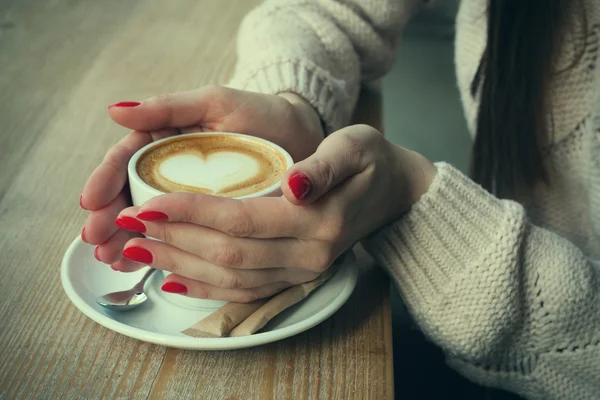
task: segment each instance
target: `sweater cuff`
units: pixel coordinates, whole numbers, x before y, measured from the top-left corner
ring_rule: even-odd
[[[461,279],[468,279],[466,272],[471,266],[486,265],[483,259],[493,253],[501,237],[507,238],[515,235],[515,227],[523,223],[524,213],[523,207],[514,202],[499,200],[447,163],[437,163],[437,175],[426,194],[403,217],[364,240],[365,248],[394,279],[407,305],[415,312],[423,311],[424,307],[436,307],[454,289]]]
[[[238,69],[226,86],[237,89],[275,95],[284,92],[292,92],[302,97],[316,109],[323,120],[327,135],[347,125],[351,117],[351,109],[343,105],[352,103],[350,98],[343,102],[338,98],[343,91],[339,89],[341,82],[336,82],[334,77],[327,72],[316,66],[296,60],[283,60],[253,68]]]

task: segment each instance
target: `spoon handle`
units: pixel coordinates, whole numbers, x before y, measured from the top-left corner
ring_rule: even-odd
[[[143,291],[144,287],[146,282],[155,271],[158,271],[154,268],[150,268],[145,274],[140,281],[136,284],[135,288],[139,291]]]

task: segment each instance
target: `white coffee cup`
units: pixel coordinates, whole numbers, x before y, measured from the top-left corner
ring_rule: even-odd
[[[230,137],[234,138],[242,143],[246,142],[249,145],[258,145],[263,146],[267,149],[276,153],[281,157],[284,165],[283,172],[288,169],[293,165],[293,160],[289,153],[279,146],[266,140],[242,134],[223,132],[204,132],[200,133],[192,133],[170,137],[149,144],[136,152],[130,160],[128,166],[128,171],[129,185],[134,206],[141,206],[149,200],[157,196],[167,193],[156,188],[146,183],[138,173],[138,162],[142,156],[151,150],[164,145],[170,141],[181,141],[187,138],[192,138],[198,136],[209,136]],[[166,299],[173,303],[187,308],[200,309],[216,309],[227,303],[223,301],[190,298],[185,296],[163,292]],[[236,199],[260,197],[275,196],[279,196],[282,194],[281,190],[280,177],[272,184],[254,192],[235,197],[229,196]],[[170,272],[164,271],[164,276],[168,276]]]

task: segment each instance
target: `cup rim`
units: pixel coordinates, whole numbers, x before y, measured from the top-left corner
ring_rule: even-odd
[[[127,172],[130,186],[133,179],[136,185],[140,185],[151,192],[156,196],[168,194],[153,187],[148,184],[141,178],[137,172],[137,162],[141,156],[148,150],[165,142],[188,136],[201,136],[218,135],[239,137],[245,140],[257,142],[278,151],[283,157],[286,163],[285,172],[295,163],[290,154],[280,146],[268,140],[246,134],[229,132],[211,131],[205,132],[196,132],[179,134],[151,142],[135,152],[128,162]],[[243,199],[248,198],[261,197],[271,193],[279,189],[281,185],[281,181],[277,181],[276,183],[260,191],[246,195],[232,198],[233,199]]]

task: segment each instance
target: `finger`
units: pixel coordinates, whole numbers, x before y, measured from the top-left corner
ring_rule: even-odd
[[[124,193],[120,193],[117,197],[112,200],[107,206],[98,210],[90,212],[85,227],[85,238],[87,243],[98,245],[103,243],[106,241],[117,232],[119,228],[114,223],[115,219],[123,209],[127,207],[127,201]]]
[[[366,143],[364,130],[375,131],[374,128],[363,126],[352,126],[337,131],[325,139],[314,154],[306,159],[296,164],[285,173],[282,182],[288,182],[282,185],[284,196],[293,204],[308,204],[317,200],[344,180],[361,172],[367,166],[366,155]]]
[[[127,243],[123,252],[123,256],[132,261],[177,274],[187,278],[202,281],[215,286],[232,289],[257,287],[266,284],[284,280],[288,275],[285,268],[244,270],[228,268],[215,265],[197,256],[160,241],[140,238],[134,238]]]
[[[171,222],[188,222],[217,230],[234,237],[270,238],[285,237],[296,237],[301,238],[307,235],[310,229],[313,217],[308,210],[294,206],[283,197],[269,197],[238,200],[206,195],[185,193],[172,193],[166,195],[158,196],[145,203],[140,209],[137,217],[142,220],[167,220]]]
[[[109,266],[116,271],[128,273],[129,272],[134,272],[146,267],[146,264],[135,262],[123,257]]]
[[[199,124],[207,119],[208,114],[215,122],[231,111],[222,105],[227,105],[227,99],[234,90],[223,87],[208,86],[197,90],[166,94],[152,97],[136,105],[131,103],[126,105],[134,105],[123,107],[118,103],[109,107],[109,114],[114,121],[121,125],[131,129],[142,131],[149,131],[167,128],[180,128]]]
[[[121,243],[119,239],[119,245],[115,241],[113,251],[118,251],[118,260],[111,264],[111,268],[114,270],[124,272],[134,272],[146,266],[146,264],[136,262],[128,259],[122,256],[123,250],[127,242]],[[136,214],[138,207],[132,206],[123,209],[115,221],[113,218],[114,226],[122,228],[118,232],[128,232],[128,239],[142,236],[138,231],[134,232],[128,229],[128,223],[135,219],[130,216]]]
[[[134,217],[137,215],[139,208],[138,206],[131,206],[121,210],[118,215],[113,221],[115,226],[128,231],[138,233],[146,234],[146,227],[144,223]]]
[[[253,288],[239,289],[232,289],[217,287],[204,282],[188,279],[184,277],[172,274],[165,278],[162,288],[163,290],[171,293],[175,292],[192,298],[209,299],[234,302],[243,303],[248,303],[258,299],[272,296],[293,285],[286,282],[276,282]]]
[[[140,132],[131,132],[108,151],[102,162],[92,173],[90,177],[84,186],[80,201],[83,208],[89,210],[98,210],[104,207],[112,201],[123,189],[127,180],[127,164],[135,152],[152,141],[152,137],[146,133]]]
[[[160,240],[186,252],[196,255],[213,264],[229,268],[239,269],[302,268],[306,262],[316,257],[314,248],[310,257],[306,255],[310,242],[294,238],[257,239],[253,238],[236,238],[214,229],[190,223],[178,222],[144,222],[145,234],[150,237]],[[308,264],[307,269],[315,263]]]
[[[122,258],[122,252],[127,242],[131,239],[140,235],[125,230],[119,229],[116,233],[111,236],[107,241],[97,246],[94,251],[94,255],[96,259],[106,264],[114,264]]]

